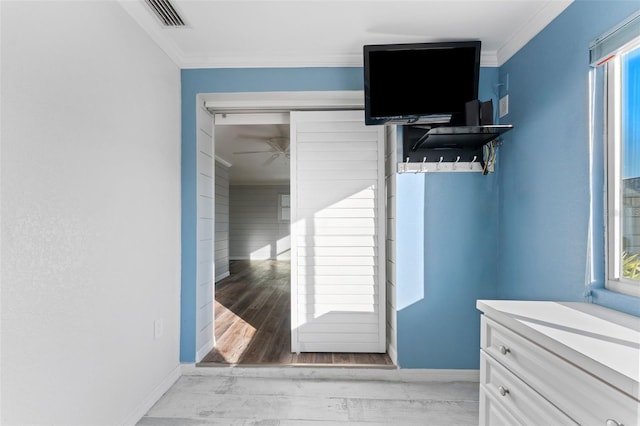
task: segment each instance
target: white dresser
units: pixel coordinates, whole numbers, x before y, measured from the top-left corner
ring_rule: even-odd
[[[480,425],[567,425],[640,426],[640,318],[591,304],[535,301],[506,301],[479,300],[476,307],[483,313],[481,321],[480,380]]]

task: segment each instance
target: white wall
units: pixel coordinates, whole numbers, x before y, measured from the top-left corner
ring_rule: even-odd
[[[179,373],[180,223],[180,71],[115,2],[2,2],[1,7],[1,122],[1,181],[2,378],[2,424],[68,424],[99,425],[133,423]],[[163,319],[163,336],[154,341],[154,322]]]
[[[215,167],[215,264],[215,280],[218,281],[229,276],[229,178],[230,170],[228,166],[216,160]]]
[[[229,244],[230,248],[230,259],[290,259],[290,222],[278,222],[278,193],[290,193],[289,185],[231,185],[229,194],[230,200],[229,212],[230,218]]]

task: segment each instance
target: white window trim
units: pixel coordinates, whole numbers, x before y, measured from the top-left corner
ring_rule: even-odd
[[[286,195],[290,197],[290,192],[279,192],[278,195],[278,203],[277,201],[278,209],[278,222],[281,223],[290,223],[291,221],[291,203],[289,199],[289,205],[285,207],[282,203],[282,195]],[[288,208],[290,212],[289,217],[289,219],[287,219],[283,218],[282,211],[283,208]]]
[[[621,170],[621,114],[617,112],[621,111],[621,67],[620,54],[606,63],[605,74],[606,87],[605,94],[606,103],[605,112],[606,134],[606,226],[605,234],[606,238],[606,289],[633,296],[640,297],[640,286],[637,282],[621,277],[621,244],[620,225],[622,218],[621,203],[622,199]],[[637,43],[633,43],[626,51],[637,47]]]

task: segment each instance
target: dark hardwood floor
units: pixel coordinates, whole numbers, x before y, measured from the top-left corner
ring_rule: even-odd
[[[202,361],[198,366],[233,365],[329,365],[370,366],[393,368],[393,364],[387,354],[341,353],[291,353],[290,326],[290,261],[265,260],[263,261],[232,261],[230,265],[231,276],[216,283],[215,294],[215,322],[216,346]]]

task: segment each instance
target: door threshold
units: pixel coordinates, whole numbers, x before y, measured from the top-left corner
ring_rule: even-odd
[[[257,363],[253,364],[235,363],[200,362],[195,364],[196,367],[213,368],[265,368],[342,368],[365,369],[373,369],[392,370],[397,369],[397,366],[390,364],[350,364],[346,363],[342,364],[324,363],[292,363],[288,364],[282,363]]]

